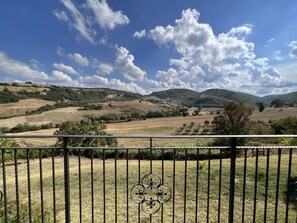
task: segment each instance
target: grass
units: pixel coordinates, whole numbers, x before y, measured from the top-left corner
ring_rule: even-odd
[[[175,196],[175,222],[183,222],[184,210],[184,196],[187,200],[186,214],[186,222],[194,222],[195,217],[196,189],[196,179],[197,161],[187,161],[187,175],[186,195],[184,190],[185,166],[185,161],[176,161],[176,168],[175,177],[176,181]],[[211,160],[208,167],[208,161],[199,161],[199,178],[198,215],[200,223],[206,221],[208,169],[210,169],[210,207],[209,218],[210,222],[216,222],[218,217],[219,168],[220,160]],[[50,158],[43,158],[42,163],[45,222],[53,222],[52,162]],[[81,158],[83,222],[91,222],[91,159]],[[94,206],[95,222],[103,222],[103,160],[94,158],[94,172],[93,176],[94,196]],[[118,222],[126,222],[126,207],[127,197],[126,184],[127,174],[126,170],[127,166],[126,160],[117,160],[117,168]],[[114,222],[115,196],[115,159],[106,159],[106,222]],[[78,158],[73,156],[70,160],[71,210],[71,222],[79,222]],[[31,193],[34,222],[40,222],[40,185],[39,164],[38,159],[30,162]],[[64,222],[64,201],[63,158],[56,157],[55,165],[56,204],[57,208],[56,217],[58,222]],[[248,158],[247,165],[245,222],[253,222],[253,208],[255,169],[255,158]],[[267,222],[273,222],[275,214],[275,204],[277,169],[278,156],[271,155],[270,160]],[[263,222],[266,172],[266,157],[259,157],[258,182],[256,222]],[[285,222],[285,206],[288,164],[288,154],[283,154],[281,158],[281,164],[279,198],[278,222]],[[229,171],[230,163],[229,159],[222,159],[222,165],[221,222],[227,222],[228,218],[229,186]],[[28,203],[26,163],[22,163],[18,165],[19,190],[22,222],[28,222]],[[241,222],[243,177],[244,158],[238,158],[236,163],[235,194],[235,222]],[[8,222],[16,222],[14,165],[6,166],[9,211],[8,216]],[[129,160],[129,191],[138,181],[138,160]],[[164,183],[172,188],[173,176],[173,161],[165,160],[164,165]],[[128,196],[129,210],[129,221],[138,221],[138,207]],[[164,207],[164,222],[172,222],[172,198]],[[162,176],[161,161],[153,160],[153,173]],[[149,172],[150,162],[144,159],[141,163],[141,177]],[[297,155],[293,153],[292,176],[297,176]],[[296,212],[290,204],[289,222],[295,222]],[[153,215],[153,222],[159,222],[161,217],[161,211]],[[141,212],[141,222],[148,222],[150,216]],[[3,219],[3,201],[0,205],[0,218]]]

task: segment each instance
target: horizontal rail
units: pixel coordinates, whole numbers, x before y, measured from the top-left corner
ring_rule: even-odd
[[[171,139],[178,138],[176,139],[185,138],[236,138],[297,138],[297,135],[190,135],[184,136],[186,135],[172,135],[152,136],[154,135],[148,136],[133,136],[113,135],[1,135],[0,138],[121,138],[142,139],[148,139],[152,138],[157,139]]]

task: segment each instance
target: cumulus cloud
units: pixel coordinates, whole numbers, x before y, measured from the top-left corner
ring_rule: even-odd
[[[99,74],[103,74],[104,75],[112,73],[114,69],[112,65],[108,63],[106,63],[98,62],[94,64],[94,66],[97,70],[98,75]]]
[[[133,92],[137,93],[146,94],[147,92],[146,90],[136,84],[137,83],[131,82],[127,83],[115,78],[111,79],[110,79],[96,75],[92,75],[88,76],[83,76],[79,78],[79,82],[83,84],[88,86],[99,87],[109,87],[121,90]]]
[[[166,70],[161,70],[157,72],[157,76],[159,83],[164,82],[168,83],[169,87],[173,86],[178,87],[191,88],[199,91],[208,88],[224,88],[236,90],[250,90],[251,87],[244,89],[243,86],[253,85],[261,88],[266,86],[278,88],[290,86],[291,83],[283,78],[281,74],[274,68],[269,67],[269,58],[257,58],[254,49],[254,43],[247,41],[248,35],[252,33],[253,26],[250,24],[245,24],[238,27],[233,27],[227,32],[215,35],[212,28],[209,24],[202,23],[199,20],[200,13],[194,9],[187,9],[182,12],[181,18],[176,20],[174,25],[158,26],[147,32],[146,37],[154,41],[157,45],[162,46],[173,47],[181,57],[170,59],[169,68]],[[156,83],[150,80],[150,84],[156,86]]]
[[[43,72],[32,68],[28,65],[20,61],[9,58],[5,53],[0,51],[0,71],[1,71],[19,79],[23,79],[35,81],[45,81],[49,78],[47,74]]]
[[[142,38],[146,36],[146,30],[144,29],[140,31],[135,31],[133,35],[133,37],[138,38]]]
[[[139,80],[143,79],[146,75],[146,72],[142,70],[137,66],[134,63],[134,56],[131,54],[129,52],[126,48],[122,47],[118,47],[116,52],[115,69],[115,70],[121,74],[127,79],[131,81]]]
[[[88,0],[86,1],[88,8],[92,10],[95,16],[97,22],[101,28],[113,30],[117,25],[125,25],[129,23],[130,22],[127,16],[122,13],[124,12],[120,11],[113,11],[108,4],[106,0]]]
[[[89,61],[87,57],[80,55],[82,54],[76,53],[71,53],[67,55],[68,58],[73,61],[77,63],[82,66],[87,66],[89,65]]]
[[[66,74],[61,71],[54,70],[52,73],[53,75],[51,79],[53,81],[57,82],[70,83],[72,82],[72,78]]]
[[[109,84],[109,80],[107,78],[96,75],[91,75],[93,76],[83,76],[79,77],[79,81],[87,85],[92,86],[98,86],[103,87],[101,86],[107,87]]]
[[[62,64],[64,63],[58,63],[60,64],[56,63],[55,63],[54,62],[53,67],[61,71],[65,72],[69,74],[73,74],[78,75],[78,73],[73,67],[66,65]]]

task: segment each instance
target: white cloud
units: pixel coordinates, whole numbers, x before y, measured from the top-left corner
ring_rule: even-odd
[[[56,63],[55,63],[54,62],[53,67],[61,71],[65,72],[69,74],[73,74],[78,75],[78,73],[73,67],[66,65],[62,64],[64,63],[58,63],[60,64]]]
[[[105,63],[99,63],[96,65],[97,71],[98,74],[102,74],[104,75],[109,74],[113,72],[113,66],[111,64]]]
[[[167,82],[170,88],[174,86],[194,89],[200,91],[206,88],[224,88],[243,91],[250,90],[251,86],[256,86],[260,89],[265,87],[274,88],[289,87],[292,83],[288,81],[275,69],[269,66],[269,58],[257,58],[254,51],[254,43],[246,41],[248,35],[252,33],[253,26],[249,24],[231,28],[229,32],[215,35],[212,28],[209,24],[201,23],[199,20],[200,13],[194,9],[188,9],[183,11],[180,19],[175,20],[175,25],[157,26],[148,32],[147,37],[159,45],[172,46],[180,56],[179,58],[171,58],[169,63],[170,67],[166,70],[162,70],[158,71],[156,76],[159,82]],[[156,83],[149,81],[152,85],[156,86]]]
[[[282,61],[284,58],[281,53],[281,51],[277,50],[278,51],[274,51],[273,54],[274,55],[272,59],[278,61]]]
[[[88,66],[89,64],[89,59],[87,57],[83,56],[79,53],[66,53],[64,49],[61,47],[57,47],[56,54],[57,52],[57,55],[61,56],[65,56],[72,61],[76,62],[77,63],[82,66]]]
[[[289,46],[292,47],[297,47],[297,41],[294,41],[290,42]]]
[[[146,36],[146,30],[144,29],[140,31],[135,31],[133,35],[133,37],[138,38],[142,38]]]
[[[254,27],[250,24],[245,24],[245,25],[238,27],[233,28],[227,33],[229,37],[230,36],[231,36],[239,38],[244,38],[252,32],[252,27]]]
[[[264,46],[267,47],[271,46],[272,43],[276,41],[275,40],[274,38],[271,38],[266,41]]]
[[[111,79],[110,79],[96,75],[93,75],[89,76],[83,76],[79,78],[79,82],[85,85],[95,87],[108,87],[126,91],[144,94],[145,94],[149,93],[144,89],[136,84],[137,83],[131,82],[127,83],[115,78]]]
[[[95,37],[94,37],[96,33],[94,29],[90,26],[88,22],[83,15],[78,9],[72,2],[71,0],[60,0],[69,11],[72,17],[73,21],[67,20],[69,25],[73,28],[77,30],[81,36],[82,37],[89,41],[90,43],[94,44],[95,42]]]
[[[5,53],[0,51],[0,71],[11,75],[16,78],[21,79],[36,81],[44,81],[48,80],[48,75],[42,71],[36,70],[32,68],[28,65],[22,62],[9,58]]]
[[[100,85],[98,86],[103,87],[101,86],[106,87],[109,85],[109,80],[107,78],[101,77],[97,75],[93,75],[91,76],[83,76],[79,78],[79,81],[87,85],[92,86],[96,86]]]
[[[106,0],[86,0],[87,5],[93,12],[95,16],[96,20],[101,28],[109,29],[112,30],[118,25],[125,25],[129,23],[130,22],[127,16],[122,13],[124,12],[120,11],[113,11],[108,5]]]
[[[42,69],[43,66],[44,68],[44,64],[40,63],[39,61],[35,59],[31,59],[30,62],[31,62],[31,66],[34,70],[41,71]]]
[[[56,51],[57,55],[62,56],[66,55],[65,54],[65,50],[61,47],[57,47]]]
[[[290,55],[295,58],[297,58],[297,47],[294,47],[291,51]]]
[[[70,83],[72,82],[72,78],[66,74],[61,71],[54,70],[52,73],[53,75],[51,79],[51,81],[57,82]]]
[[[292,46],[292,49],[290,53],[290,56],[294,58],[297,58],[297,41],[292,41],[289,45],[291,48]]]
[[[61,10],[62,11],[58,10],[54,10],[53,13],[58,19],[65,22],[69,22],[70,21],[65,11]]]
[[[131,54],[129,52],[126,48],[122,47],[118,47],[116,52],[115,69],[116,71],[120,73],[126,78],[131,81],[139,80],[143,79],[146,75],[146,72],[142,70],[137,66],[134,63],[134,56]]]
[[[67,55],[68,58],[73,61],[77,63],[82,66],[87,66],[89,65],[89,61],[87,57],[85,57],[78,53],[71,53]]]

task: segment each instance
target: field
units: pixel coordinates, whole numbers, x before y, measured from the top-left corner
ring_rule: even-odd
[[[94,213],[96,222],[103,222],[103,176],[102,167],[103,163],[101,159],[94,159],[94,171],[92,176],[90,159],[81,158],[82,194],[82,216],[83,222],[91,222],[91,178],[94,178]],[[187,200],[187,217],[186,222],[194,222],[195,216],[196,190],[196,175],[197,161],[187,161],[187,193],[184,195],[185,161],[176,161],[176,168],[175,175],[176,179],[175,198],[175,222],[183,222],[184,210],[184,196]],[[52,162],[51,158],[44,158],[42,162],[44,211],[45,215],[45,222],[53,222],[53,205]],[[127,208],[126,160],[117,160],[117,198],[118,222],[126,222]],[[107,222],[114,222],[115,198],[115,161],[111,159],[106,159],[106,214]],[[208,161],[199,161],[198,196],[198,217],[200,222],[206,222],[208,169]],[[219,160],[210,160],[210,203],[209,222],[217,222],[218,214]],[[38,160],[31,160],[30,165],[31,194],[32,204],[33,222],[40,222],[40,185],[39,164]],[[64,222],[64,203],[63,158],[55,158],[56,217],[58,222]],[[79,222],[78,158],[73,156],[70,160],[71,210],[71,222]],[[253,208],[255,169],[255,158],[248,158],[246,185],[245,222],[253,222]],[[277,173],[277,156],[273,154],[270,158],[267,222],[273,222],[275,214],[276,179]],[[26,162],[20,160],[18,177],[21,214],[21,222],[28,222],[27,166]],[[263,222],[265,193],[266,167],[266,157],[259,157],[258,182],[256,222]],[[221,200],[221,222],[227,222],[228,213],[229,183],[229,171],[230,163],[229,159],[223,159],[222,165]],[[284,222],[285,216],[285,204],[288,164],[288,155],[284,154],[281,160],[278,218],[278,222]],[[238,158],[236,163],[235,222],[241,222],[243,177],[243,166],[244,162],[243,158]],[[128,190],[129,220],[133,222],[137,221],[137,206],[130,198],[130,190],[132,186],[138,183],[138,162],[134,160],[129,160]],[[9,222],[14,222],[16,218],[14,165],[6,166],[7,182],[9,209]],[[173,161],[164,161],[164,183],[172,189]],[[164,222],[172,222],[172,213],[173,197],[169,202],[164,205]],[[153,173],[162,176],[161,161],[152,161]],[[149,161],[143,160],[141,164],[141,177],[149,172]],[[297,155],[293,154],[292,176],[297,175]],[[295,222],[296,213],[293,209],[293,205],[290,205],[289,222]],[[153,215],[153,222],[160,222],[161,211]],[[149,222],[149,215],[141,213],[141,222]],[[0,205],[0,216],[3,216],[3,201]]]
[[[72,107],[60,108],[38,114],[22,116],[12,117],[13,118],[0,119],[0,127],[7,127],[11,128],[15,126],[19,123],[24,123],[26,122],[32,125],[39,125],[44,123],[48,123],[59,124],[66,121],[75,121],[83,119],[85,115],[92,115],[99,116],[108,113],[126,113],[139,112],[144,113],[148,111],[158,111],[163,110],[161,106],[148,102],[144,102],[139,103],[138,99],[133,101],[112,101],[108,103],[103,103],[103,110],[79,110],[80,107]],[[0,104],[0,109],[3,108],[3,111],[0,110],[0,118],[6,115],[10,115],[12,111],[16,111],[18,109],[19,113],[31,110],[35,110],[34,105],[36,109],[47,104],[54,104],[54,102],[50,102],[37,99],[30,99],[15,103]],[[12,113],[16,115],[16,112]],[[111,104],[111,107],[108,105]]]
[[[12,103],[0,104],[0,116],[1,118],[15,116],[25,115],[26,111],[27,112],[33,111],[39,108],[48,104],[51,105],[55,104],[55,102],[51,101],[47,101],[39,99],[25,99],[27,100],[22,100],[18,102]]]
[[[196,116],[178,117],[158,118],[119,123],[113,123],[107,124],[107,132],[116,135],[134,136],[137,135],[175,135],[178,128],[179,128],[185,124],[189,125],[192,121],[197,125],[203,125],[206,120],[211,121],[215,115],[210,115],[210,109],[203,109],[200,116]],[[48,122],[59,123],[69,120],[79,120],[83,118],[83,115],[98,112],[96,111],[79,111],[77,107],[71,107],[69,108],[65,108],[57,109],[36,115],[24,116],[0,120],[0,126],[5,126],[10,127],[19,123],[28,122],[32,124],[40,125],[42,123],[50,123]],[[251,117],[252,120],[262,120],[266,121],[273,120],[290,116],[297,116],[297,108],[284,108],[281,112],[279,108],[267,108],[262,112],[254,111]],[[132,146],[147,145],[147,143],[144,144],[141,140],[127,139],[119,139],[119,146]],[[52,135],[56,129],[49,129],[45,130],[41,130],[32,132],[26,132],[15,134],[18,135]],[[48,139],[43,141],[43,145],[51,145],[55,143],[55,139]],[[39,146],[40,139],[35,139],[26,140],[33,145]],[[178,140],[174,142],[179,145],[183,145],[184,144],[182,140]],[[187,141],[188,145],[196,145],[196,141]],[[168,141],[164,140],[158,144],[168,144]],[[108,111],[104,108],[101,112],[101,109],[97,114]],[[116,105],[114,109],[117,109]],[[136,102],[143,105],[142,103]]]

